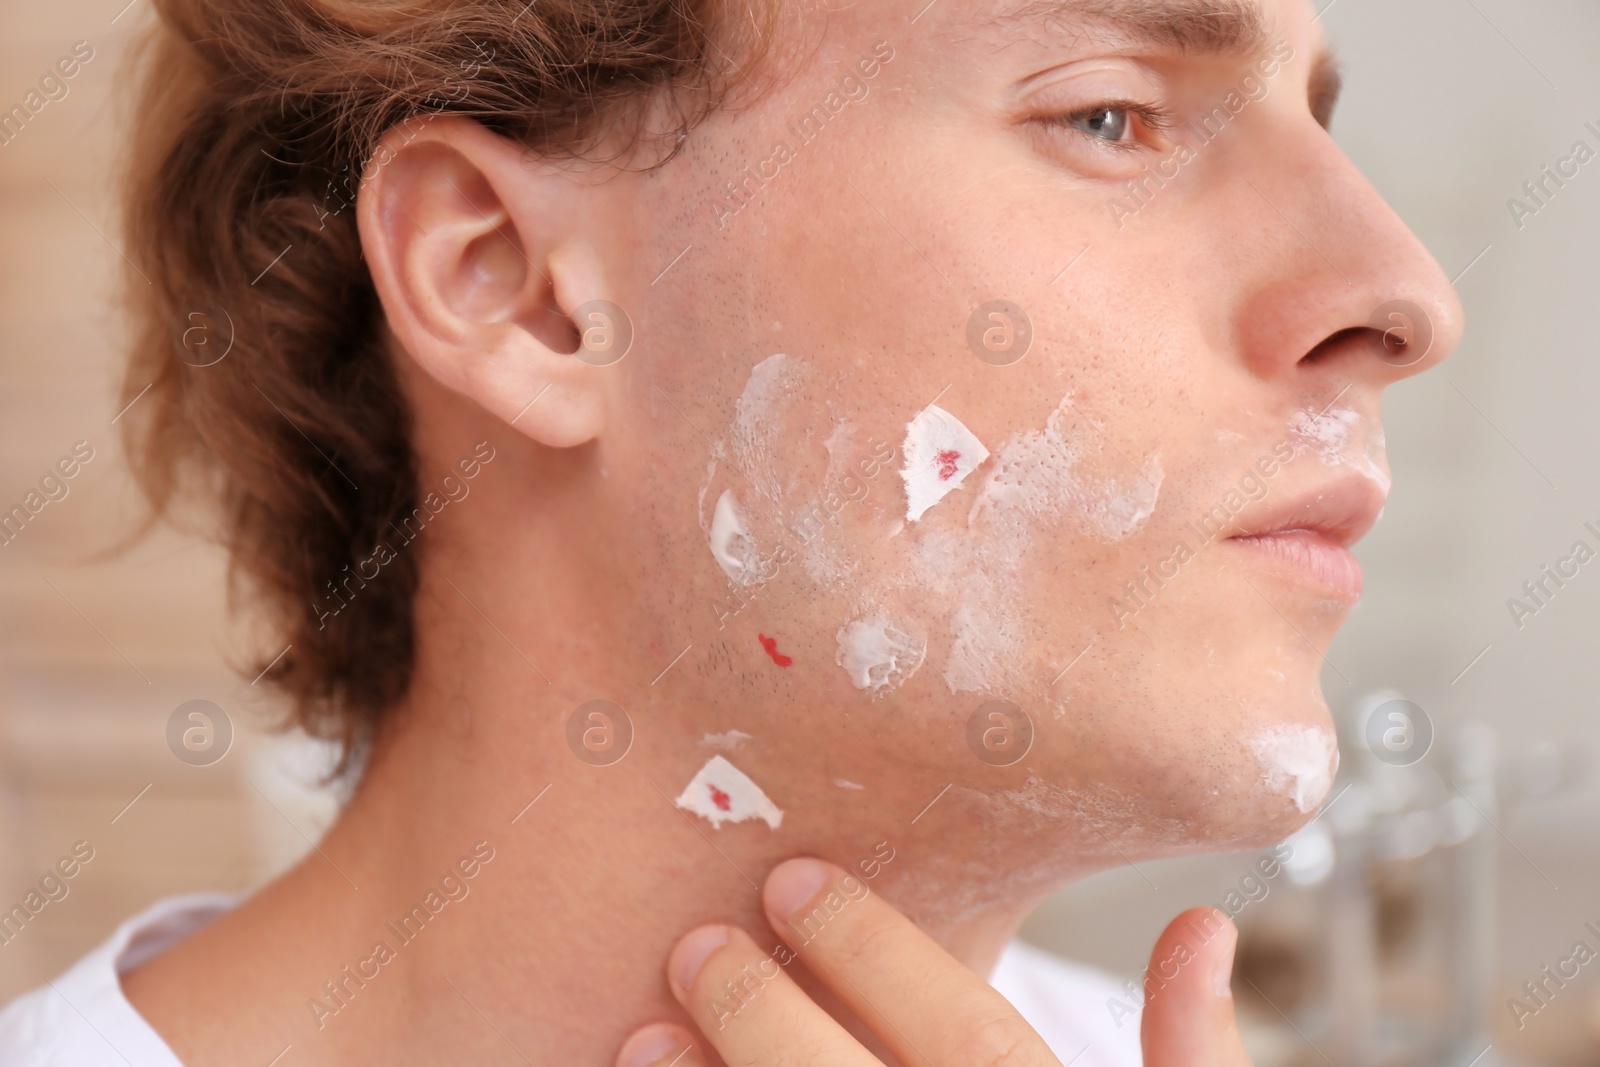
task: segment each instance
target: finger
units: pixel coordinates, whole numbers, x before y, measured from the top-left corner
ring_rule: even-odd
[[[821,860],[802,858],[780,864],[767,879],[762,898],[771,924],[796,950],[808,968],[848,1005],[907,1066],[980,1063],[994,1067],[1033,1067],[1059,1064],[1047,1045],[1004,997],[868,888],[863,880]]]
[[[783,961],[763,952],[745,932],[729,926],[707,926],[696,929],[679,941],[668,960],[668,980],[674,994],[706,1038],[727,1063],[760,1064],[764,1067],[799,1067],[822,1063],[844,1067],[883,1067],[835,1020],[819,1006],[783,971]]]
[[[615,1061],[615,1067],[706,1067],[706,1061],[693,1037],[683,1028],[672,1024],[660,1023],[646,1026],[637,1031],[625,1041]]]
[[[1181,914],[1168,925],[1154,947],[1146,974],[1144,1008],[1140,1027],[1145,1067],[1238,1067],[1250,1064],[1237,1025],[1231,988],[1231,973],[1238,932],[1226,914],[1215,908],[1194,908]]]

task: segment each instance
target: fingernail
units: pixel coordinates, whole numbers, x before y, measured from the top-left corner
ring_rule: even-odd
[[[1217,998],[1232,998],[1231,978],[1238,937],[1238,929],[1231,921],[1227,921],[1224,935],[1226,942],[1219,950],[1212,974],[1213,988]]]
[[[669,977],[680,994],[687,995],[693,984],[695,978],[708,956],[718,948],[728,943],[729,937],[728,927],[713,925],[699,928],[683,938],[674,949],[669,966]]]
[[[834,868],[820,860],[805,858],[787,860],[778,866],[768,878],[765,889],[766,904],[772,915],[783,920],[789,920],[814,897],[833,874]]]
[[[641,1029],[632,1035],[625,1043],[617,1057],[616,1067],[648,1067],[677,1056],[690,1044],[676,1028],[666,1024],[655,1024]]]

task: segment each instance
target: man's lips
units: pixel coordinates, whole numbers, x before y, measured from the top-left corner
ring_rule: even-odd
[[[1301,582],[1309,581],[1326,588],[1338,599],[1354,602],[1360,597],[1363,587],[1363,575],[1359,562],[1350,550],[1313,531],[1305,530],[1291,530],[1256,536],[1230,538],[1227,542],[1248,551],[1262,554],[1270,564]]]
[[[1352,473],[1314,487],[1298,495],[1262,508],[1248,508],[1238,516],[1228,531],[1229,538],[1247,538],[1271,536],[1296,531],[1313,533],[1343,548],[1348,548],[1366,534],[1376,522],[1386,499],[1384,491],[1368,477]]]
[[[1385,500],[1385,493],[1368,478],[1352,475],[1330,482],[1260,512],[1242,514],[1226,541],[1244,550],[1261,554],[1270,564],[1300,580],[1322,585],[1341,599],[1358,600],[1364,581],[1360,565],[1349,548],[1374,526]]]

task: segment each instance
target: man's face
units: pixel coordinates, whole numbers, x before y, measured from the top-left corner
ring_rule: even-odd
[[[1324,131],[1333,84],[1310,3],[1270,0],[1258,7],[1127,0],[879,0],[826,12],[817,4],[787,22],[777,62],[788,75],[750,106],[720,112],[690,135],[679,157],[645,179],[631,317],[637,331],[616,429],[601,439],[604,509],[637,550],[610,566],[662,660],[692,641],[700,651],[675,684],[709,733],[735,728],[751,736],[734,758],[759,781],[824,802],[907,781],[931,795],[944,782],[989,795],[996,817],[1069,827],[1125,856],[1277,839],[1311,817],[1326,797],[1338,756],[1319,680],[1327,644],[1359,594],[1359,574],[1344,547],[1375,520],[1390,485],[1378,413],[1380,389],[1443,358],[1459,335],[1460,307],[1435,264]],[[993,707],[972,718],[989,701],[1020,706],[1034,728],[1031,751],[1013,767],[983,746]],[[1411,304],[1411,346],[1396,353],[1368,323],[1391,300]]]

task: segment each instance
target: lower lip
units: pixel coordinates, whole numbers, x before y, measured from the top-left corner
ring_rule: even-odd
[[[1353,602],[1359,599],[1363,588],[1363,576],[1359,562],[1349,550],[1317,532],[1306,530],[1290,530],[1270,534],[1228,538],[1229,542],[1266,558],[1268,563],[1299,581],[1313,583],[1324,587],[1343,599]]]

